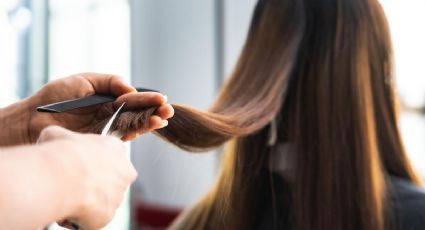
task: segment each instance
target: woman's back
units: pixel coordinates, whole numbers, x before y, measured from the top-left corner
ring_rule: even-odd
[[[406,180],[401,178],[390,176],[389,179],[389,189],[388,193],[390,198],[388,207],[391,213],[390,215],[391,229],[396,230],[421,230],[425,229],[425,190]],[[257,230],[272,230],[285,229],[289,230],[293,229],[293,222],[291,212],[291,198],[286,194],[290,194],[290,184],[286,183],[280,175],[274,174],[273,178],[275,199],[270,199],[271,196],[268,196],[269,199],[265,199],[262,216],[259,220]]]
[[[400,230],[418,230],[425,229],[425,191],[421,188],[410,182],[404,179],[396,177],[391,177],[390,196],[390,207],[392,207],[392,211],[393,213],[395,226]]]

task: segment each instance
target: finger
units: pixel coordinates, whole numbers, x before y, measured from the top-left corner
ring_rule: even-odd
[[[60,226],[64,228],[70,229],[73,230],[82,230],[79,225],[72,222],[66,219],[65,220],[59,221],[56,223]]]
[[[137,131],[133,131],[131,132],[130,132],[126,134],[121,137],[121,140],[125,142],[133,140],[137,138],[139,134],[138,135]]]
[[[148,131],[151,131],[162,128],[168,125],[168,121],[167,120],[163,120],[161,117],[154,115],[149,118],[149,126]]]
[[[63,221],[59,221],[56,223],[60,226],[64,228],[71,229],[72,225],[71,227],[70,224],[68,220],[61,220]]]
[[[165,103],[166,103],[166,97],[163,95],[159,93],[155,92],[139,92],[141,93],[135,92],[137,93],[131,93],[125,94],[119,97],[114,103],[115,107],[119,106],[124,102],[126,103],[125,108],[126,109],[134,109],[148,107],[155,106],[159,106]]]
[[[155,115],[159,116],[161,119],[166,120],[172,118],[174,115],[174,108],[169,104],[163,104],[157,109]]]
[[[124,94],[133,92],[137,92],[135,88],[126,83],[120,78],[118,76],[107,74],[89,73],[85,73],[80,75],[90,82],[95,90],[96,93],[105,94],[111,94],[116,96],[120,96]]]
[[[72,136],[74,134],[73,132],[59,126],[48,126],[42,130],[37,141],[37,143],[40,143],[53,140]]]
[[[154,130],[163,128],[167,126],[169,121],[161,119],[159,116],[153,115],[155,116],[153,116],[149,118],[149,123],[147,128],[143,128],[138,130],[131,131],[122,136],[121,140],[124,141],[130,141],[135,139],[139,137],[140,135]]]

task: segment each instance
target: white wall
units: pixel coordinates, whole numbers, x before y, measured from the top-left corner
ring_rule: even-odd
[[[131,1],[132,19],[132,77],[133,85],[154,88],[168,95],[169,101],[173,103],[182,103],[204,109],[208,108],[215,95],[215,66],[214,5],[213,0],[181,0],[177,1],[171,0],[135,0]],[[134,193],[142,191],[143,199],[159,204],[183,207],[194,202],[209,189],[215,178],[217,159],[215,154],[188,154],[166,143],[151,135],[146,135],[132,145],[132,158],[139,172],[139,177],[134,189]]]
[[[235,0],[222,2],[222,14],[217,14],[216,0],[182,0],[178,1],[168,0],[131,0],[132,19],[132,79],[135,86],[153,87],[168,95],[170,102],[177,103],[183,103],[204,109],[208,107],[213,100],[216,92],[215,87],[221,78],[219,68],[220,61],[226,75],[230,72],[238,56],[245,39],[253,8],[257,0]],[[134,187],[135,196],[142,194],[144,199],[154,203],[184,207],[198,200],[208,189],[213,183],[217,169],[218,157],[216,153],[202,154],[190,154],[179,150],[151,135],[146,135],[132,145],[132,158],[139,172],[139,178]],[[224,19],[221,29],[223,36],[217,36],[217,15],[223,15]],[[223,60],[218,59],[220,44],[223,44]]]
[[[228,1],[224,0],[224,4],[225,12],[224,16],[225,20],[225,31],[224,36],[225,40],[224,44],[225,48],[225,61],[224,66],[225,72],[228,76],[230,74],[240,54],[241,50],[246,38],[251,20],[252,14],[257,0],[234,0]]]
[[[425,69],[423,68],[425,57],[425,28],[423,25],[425,22],[425,1],[421,0],[407,0],[403,1],[385,0],[380,0],[389,21],[394,48],[395,60],[396,80],[398,91],[402,101],[405,105],[413,108],[425,105]],[[425,118],[422,114],[407,112],[401,113],[401,126],[402,136],[409,156],[417,170],[425,177],[425,144],[424,140],[425,132]]]

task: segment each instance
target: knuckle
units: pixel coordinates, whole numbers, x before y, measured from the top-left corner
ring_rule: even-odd
[[[43,129],[43,131],[48,132],[54,132],[58,130],[59,128],[60,130],[60,127],[55,125],[51,125],[47,126],[47,127]]]
[[[112,80],[122,81],[123,79],[123,77],[116,75],[112,75],[110,74],[108,75],[111,79]]]
[[[130,164],[130,166],[128,170],[127,177],[128,182],[131,183],[135,181],[138,175],[138,173],[133,166],[133,165]]]
[[[134,182],[136,180],[138,176],[138,172],[135,170],[134,169],[133,174],[131,178],[131,182]]]
[[[138,177],[138,173],[134,166],[131,164],[130,176],[130,180],[133,181]]]
[[[40,139],[45,140],[51,139],[55,137],[57,133],[60,128],[57,126],[49,126],[45,128],[40,132]]]

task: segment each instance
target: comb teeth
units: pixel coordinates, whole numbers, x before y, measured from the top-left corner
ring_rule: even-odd
[[[89,96],[81,98],[69,100],[42,106],[37,108],[37,112],[41,112],[60,113],[79,108],[81,108],[93,105],[105,103],[114,101],[117,98],[113,96],[99,95],[91,95],[93,96]]]
[[[42,106],[44,107],[38,107],[37,110],[39,112],[54,113],[60,113],[60,111],[58,111],[52,108],[46,107]]]
[[[117,97],[109,95],[104,95],[96,94],[90,96],[74,99],[64,101],[50,104],[41,106],[37,108],[37,112],[58,113],[65,112],[71,110],[90,106],[115,101]],[[135,89],[139,92],[158,92],[160,91],[144,88],[137,88]]]

